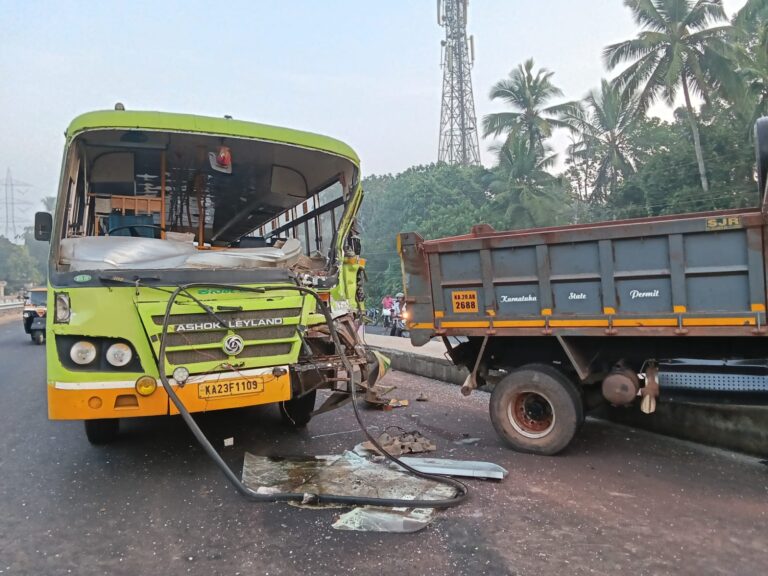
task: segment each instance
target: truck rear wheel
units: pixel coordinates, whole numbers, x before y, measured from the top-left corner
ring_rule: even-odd
[[[86,436],[91,444],[99,445],[111,443],[117,436],[119,429],[119,419],[115,418],[107,419],[92,419],[84,421]]]
[[[523,452],[544,455],[553,455],[563,450],[571,441],[584,418],[582,400],[574,384],[563,374],[551,366],[540,364],[530,364],[515,370],[509,374],[495,386],[490,402],[490,416],[494,427],[503,440],[516,450]]]
[[[314,410],[316,395],[316,389],[303,396],[286,401],[280,403],[280,412],[283,422],[293,427],[302,428],[306,426],[311,419],[311,415]]]

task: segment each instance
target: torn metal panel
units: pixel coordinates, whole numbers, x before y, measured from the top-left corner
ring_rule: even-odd
[[[506,469],[494,463],[478,461],[465,461],[448,459],[405,457],[399,458],[402,462],[422,472],[442,475],[475,478],[496,479],[500,480],[505,478],[509,472]]]
[[[403,533],[412,533],[423,529],[433,521],[435,516],[435,510],[422,508],[404,510],[400,509],[388,509],[372,507],[359,507],[343,514],[339,517],[332,527],[339,530]]]

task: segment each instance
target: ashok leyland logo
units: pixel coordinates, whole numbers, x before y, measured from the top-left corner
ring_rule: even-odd
[[[240,336],[235,334],[230,334],[223,340],[222,347],[226,354],[232,356],[236,356],[242,352],[244,348],[244,341]]]

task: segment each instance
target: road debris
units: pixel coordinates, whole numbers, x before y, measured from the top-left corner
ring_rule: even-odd
[[[416,401],[421,402],[425,402],[429,401],[429,400],[428,396],[424,393],[422,391],[416,399]]]
[[[359,507],[341,515],[331,527],[340,530],[365,531],[399,533],[410,533],[419,531],[432,522],[435,516],[435,510],[422,508],[405,510],[401,509],[387,509],[371,507]]]
[[[408,399],[400,400],[392,398],[385,404],[381,406],[385,410],[390,410],[394,408],[403,407],[407,407],[410,403]]]
[[[394,456],[398,456],[404,454],[413,454],[418,453],[431,452],[436,450],[436,446],[432,441],[425,437],[419,432],[414,430],[410,432],[404,432],[398,435],[393,436],[386,432],[382,433],[377,439],[378,442],[385,451]],[[371,442],[367,441],[360,445],[364,450],[375,453],[379,453]],[[360,453],[356,449],[355,452]]]
[[[304,508],[329,508],[337,505],[317,504],[316,495],[321,493],[362,497],[388,498],[409,500],[422,499],[436,500],[453,497],[456,493],[455,488],[430,480],[411,476],[398,468],[375,462],[347,450],[341,455],[328,455],[305,458],[279,458],[258,456],[245,452],[242,479],[246,485],[262,494],[272,494],[280,492],[304,493],[304,501],[295,505]],[[393,532],[415,532],[427,526],[435,517],[435,509],[422,509],[357,507],[339,517],[332,527],[341,530],[353,530]]]
[[[401,499],[436,499],[453,497],[455,489],[430,480],[410,476],[399,469],[395,469],[371,461],[350,451],[346,451],[340,455],[327,455],[304,458],[279,458],[258,456],[245,452],[242,479],[245,484],[260,493],[287,492],[311,494],[328,494]]]
[[[404,463],[422,472],[436,474],[474,478],[493,479],[501,480],[507,476],[508,472],[505,468],[491,462],[475,461],[469,461],[446,459],[408,457],[404,456],[399,459]]]
[[[466,437],[454,441],[453,444],[460,445],[473,445],[479,443],[481,439],[480,438],[470,437]]]
[[[227,437],[229,438],[225,438],[223,441],[225,447],[230,447],[234,445],[234,438],[232,437]]]

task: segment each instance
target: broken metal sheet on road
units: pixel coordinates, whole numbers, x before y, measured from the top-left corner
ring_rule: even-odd
[[[262,493],[284,492],[314,494],[324,494],[399,499],[446,499],[456,495],[455,489],[436,482],[411,476],[399,469],[373,462],[352,452],[346,451],[342,455],[320,456],[305,458],[271,458],[245,453],[242,477],[243,482],[252,489]]]
[[[491,462],[473,461],[467,461],[447,459],[406,457],[398,458],[404,463],[422,472],[435,474],[483,479],[503,479],[507,476],[508,472],[505,468]]]
[[[435,509],[431,508],[403,509],[391,509],[372,507],[358,507],[341,515],[332,527],[339,530],[404,533],[412,533],[423,529],[433,521],[435,516]]]

